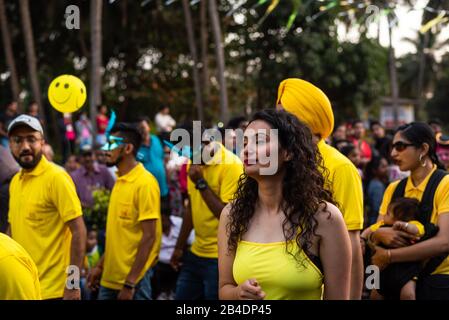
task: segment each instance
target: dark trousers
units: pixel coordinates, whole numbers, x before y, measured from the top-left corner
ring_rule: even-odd
[[[432,275],[420,277],[417,283],[417,300],[449,300],[449,275],[437,274],[439,275]]]
[[[187,251],[183,257],[183,264],[178,278],[176,290],[176,300],[218,300],[218,259],[214,258],[204,258],[196,255],[189,251]]]
[[[153,276],[151,280],[152,286],[152,291],[153,299],[155,299],[163,292],[170,294],[171,292],[175,292],[176,288],[176,284],[178,276],[178,272],[173,269],[169,264],[158,262],[154,268],[154,272]]]

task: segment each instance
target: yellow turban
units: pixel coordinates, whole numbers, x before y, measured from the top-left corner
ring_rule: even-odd
[[[334,117],[330,101],[326,95],[319,88],[308,82],[297,78],[290,78],[281,82],[278,89],[277,105],[282,105],[283,109],[295,115],[300,120],[310,127],[313,134],[319,134],[323,140],[324,139],[331,135],[334,125]]]

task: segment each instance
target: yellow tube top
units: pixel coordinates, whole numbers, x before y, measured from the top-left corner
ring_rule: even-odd
[[[245,241],[241,240],[238,244],[236,251],[233,267],[233,277],[238,285],[249,279],[256,279],[266,295],[265,299],[272,300],[318,300],[322,299],[323,287],[323,275],[317,267],[301,249],[297,245],[295,241],[289,241],[290,250],[295,254],[300,250],[300,262],[290,254],[286,250],[285,242],[259,243]]]

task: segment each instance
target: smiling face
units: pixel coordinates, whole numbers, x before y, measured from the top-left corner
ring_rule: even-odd
[[[76,111],[81,108],[86,100],[86,89],[82,81],[74,76],[68,75],[62,75],[53,80],[49,87],[48,92],[48,97],[51,104],[55,109],[61,112],[67,112],[71,113]]]

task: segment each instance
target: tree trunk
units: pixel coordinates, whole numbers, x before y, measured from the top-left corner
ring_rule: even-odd
[[[227,124],[229,114],[228,109],[228,105],[227,88],[225,74],[225,61],[223,44],[218,10],[217,5],[215,0],[209,0],[209,14],[211,21],[212,30],[214,39],[216,55],[217,65],[217,72],[218,80],[220,88],[220,120]]]
[[[195,41],[194,31],[189,1],[187,0],[182,0],[183,9],[184,13],[187,36],[190,53],[194,63],[192,71],[193,71],[193,76],[195,92],[195,100],[197,108],[198,115],[199,121],[204,121],[203,106],[201,88],[200,83],[200,79],[198,67],[199,64],[197,51]]]
[[[2,36],[4,51],[9,72],[10,72],[10,79],[13,99],[19,104],[19,111],[22,111],[20,100],[20,90],[18,76],[13,52],[8,23],[6,12],[6,9],[4,4],[4,0],[0,0],[0,25]]]
[[[392,42],[392,28],[391,24],[392,18],[390,14],[388,15],[389,31],[389,71],[390,79],[391,93],[393,112],[393,125],[395,128],[398,124],[399,105],[398,101],[399,95],[396,65],[396,61],[394,49]]]
[[[424,80],[426,64],[426,55],[425,51],[429,44],[429,33],[431,32],[430,30],[424,34],[424,37],[420,46],[418,54],[419,60],[419,70],[417,82],[417,91],[416,96],[418,103],[415,109],[416,119],[421,121],[421,116],[423,113],[425,101],[424,90]]]
[[[44,117],[45,115],[44,108],[43,108],[41,91],[39,83],[37,68],[37,62],[35,52],[33,33],[28,0],[20,0],[20,8],[22,24],[26,53],[32,92],[34,99],[38,105],[40,114]]]
[[[102,103],[101,90],[101,83],[102,47],[102,0],[91,0],[90,13],[91,37],[91,63],[90,86],[90,116],[94,131],[94,136],[96,136],[97,130],[96,126],[97,106]]]
[[[203,109],[208,110],[209,101],[210,97],[209,68],[208,57],[208,38],[207,15],[207,10],[208,0],[202,0],[200,4],[200,27],[201,45],[201,49],[202,81],[201,80],[203,95]]]

